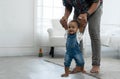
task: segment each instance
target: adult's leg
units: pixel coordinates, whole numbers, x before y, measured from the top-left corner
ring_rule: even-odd
[[[102,7],[99,7],[94,14],[91,15],[88,20],[88,24],[89,32],[91,40],[92,52],[92,63],[93,69],[92,67],[91,72],[94,72],[92,73],[97,72],[98,72],[100,64],[100,61],[101,57],[100,56],[101,50],[100,35],[100,27],[101,17],[102,11]]]

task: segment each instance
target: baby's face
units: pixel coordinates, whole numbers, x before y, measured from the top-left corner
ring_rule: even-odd
[[[76,22],[70,22],[68,28],[68,32],[69,34],[73,34],[77,32],[78,28],[78,26]]]

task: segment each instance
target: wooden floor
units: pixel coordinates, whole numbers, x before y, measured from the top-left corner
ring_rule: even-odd
[[[70,76],[66,78],[62,78],[60,75],[64,72],[64,68],[58,65],[55,65],[55,64],[44,61],[43,58],[40,58],[36,56],[27,56],[25,57],[0,57],[0,79],[97,79],[97,78],[84,74],[80,73],[73,75],[74,74],[68,75]]]

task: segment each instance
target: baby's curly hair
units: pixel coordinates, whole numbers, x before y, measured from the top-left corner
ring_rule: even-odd
[[[78,20],[72,20],[69,22],[76,22],[79,29],[80,25],[80,22],[79,24]]]

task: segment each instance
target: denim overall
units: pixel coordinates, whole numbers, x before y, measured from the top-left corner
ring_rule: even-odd
[[[72,59],[74,59],[76,63],[76,66],[80,66],[83,67],[84,66],[84,62],[83,55],[80,49],[80,46],[77,41],[77,39],[76,35],[77,37],[76,33],[74,34],[68,34],[67,37],[66,45],[66,49],[65,60],[64,58],[65,62],[64,63],[65,67],[70,67],[70,66]]]

